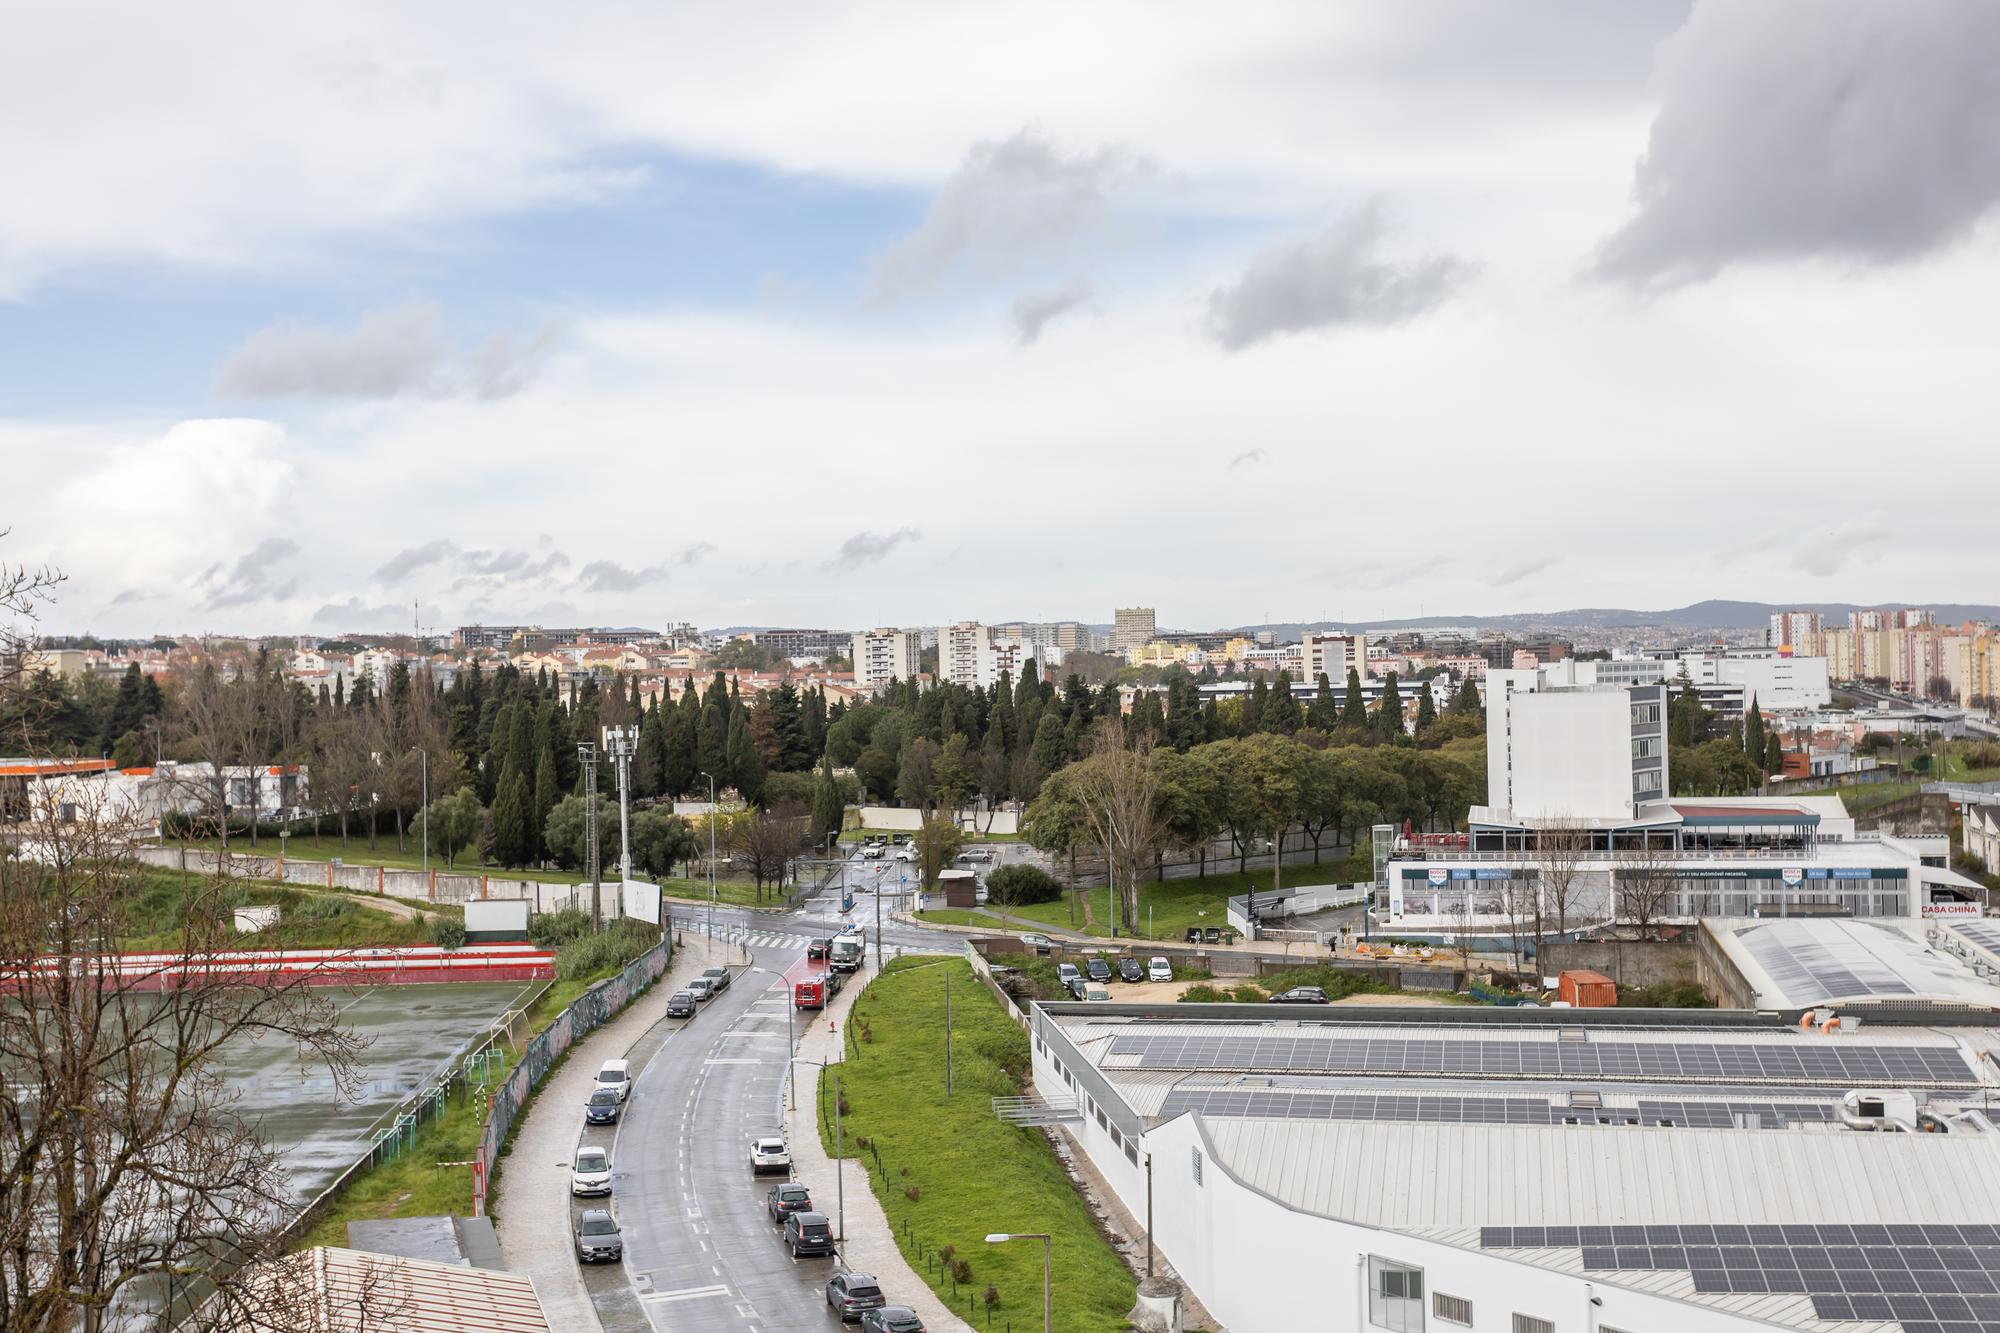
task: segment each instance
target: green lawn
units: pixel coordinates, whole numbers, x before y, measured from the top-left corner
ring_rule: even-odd
[[[786,891],[781,887],[767,884],[761,895],[753,881],[722,879],[716,884],[716,897],[718,902],[749,906],[775,906],[783,903]],[[692,900],[704,903],[709,901],[709,884],[706,879],[694,880],[674,878],[658,881],[665,897]]]
[[[867,987],[850,1018],[847,1063],[820,1072],[821,1136],[832,1151],[833,1078],[838,1072],[846,1153],[868,1161],[872,1184],[905,1255],[948,1305],[966,1316],[968,1294],[976,1301],[976,1327],[988,1327],[981,1297],[990,1284],[1000,1295],[992,1327],[1036,1328],[1042,1299],[1042,1247],[1029,1241],[989,1246],[982,1238],[992,1231],[1046,1231],[1052,1235],[1054,1328],[1080,1333],[1120,1328],[1135,1299],[1135,1280],[1108,1244],[1040,1132],[1002,1124],[991,1112],[990,1097],[1018,1095],[1029,1061],[1028,1039],[960,960],[901,959]],[[946,1098],[942,1039],[946,977],[951,981],[954,1094]],[[946,1245],[971,1267],[969,1284],[938,1273],[937,1254]]]
[[[1228,928],[1226,899],[1253,889],[1267,892],[1272,886],[1269,868],[1244,872],[1219,873],[1199,878],[1179,878],[1142,884],[1139,897],[1138,928],[1142,937],[1171,941],[1183,939],[1188,926]],[[1111,933],[1108,889],[1099,887],[1088,891],[1096,922],[1086,926],[1080,910],[1073,912],[1073,893],[1056,902],[1000,909],[1012,916],[1027,918],[1058,929],[1105,937]],[[1331,883],[1345,867],[1344,862],[1328,861],[1317,867],[1285,865],[1285,883],[1296,885]],[[1151,915],[1151,934],[1147,927],[1149,908]]]
[[[120,947],[134,951],[167,950],[181,946],[187,907],[206,896],[205,911],[228,913],[239,907],[276,905],[281,909],[278,925],[241,938],[245,946],[263,948],[336,948],[430,944],[428,922],[407,920],[375,909],[348,895],[310,892],[293,887],[239,880],[218,883],[215,879],[154,868],[134,870],[130,887],[121,904],[123,923],[119,939]]]
[[[915,913],[917,918],[924,921],[947,925],[974,927],[989,927],[998,933],[1016,933],[1009,923],[976,911],[960,909],[932,909]]]

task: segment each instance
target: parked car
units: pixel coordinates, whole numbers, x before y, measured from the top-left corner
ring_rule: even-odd
[[[1137,959],[1128,956],[1118,959],[1117,970],[1119,979],[1126,983],[1137,983],[1145,980],[1145,968]]]
[[[580,1262],[590,1263],[602,1260],[618,1261],[622,1256],[622,1237],[619,1227],[607,1209],[586,1209],[575,1223],[574,1237],[575,1249]]]
[[[912,1309],[902,1306],[884,1306],[864,1313],[860,1322],[861,1333],[925,1333],[924,1325]]]
[[[1320,986],[1298,986],[1272,996],[1269,1002],[1277,1004],[1324,1004],[1329,1003],[1327,995]]]
[[[1073,963],[1063,962],[1057,965],[1058,980],[1067,987],[1073,981],[1082,976],[1079,970]]]
[[[1086,975],[1090,981],[1101,983],[1107,983],[1111,980],[1113,973],[1109,962],[1100,956],[1094,956],[1087,960],[1085,968]]]
[[[1104,985],[1092,983],[1085,983],[1083,999],[1092,1002],[1108,1002],[1113,998],[1110,992]]]
[[[752,1140],[750,1148],[750,1162],[753,1174],[774,1171],[789,1171],[791,1162],[785,1140],[775,1137],[762,1137]]]
[[[806,956],[808,960],[821,960],[827,958],[831,943],[830,938],[809,938],[806,948]]]
[[[725,967],[714,967],[704,971],[701,979],[708,981],[710,985],[711,993],[717,993],[728,988],[731,980],[730,971]]]
[[[862,854],[864,858],[873,860],[880,859],[883,855],[883,851],[881,847],[871,845],[864,849]]]
[[[681,989],[674,992],[668,999],[665,1012],[668,1018],[691,1018],[697,1011],[697,1002],[693,993],[685,989]]]
[[[788,1215],[784,1221],[784,1241],[793,1258],[830,1255],[836,1252],[829,1219],[823,1213],[808,1210]]]
[[[1147,965],[1147,981],[1152,982],[1171,982],[1173,979],[1172,966],[1165,957],[1153,957]]]
[[[1086,999],[1089,984],[1081,975],[1073,975],[1064,983],[1071,999],[1081,1001]]]
[[[572,1166],[572,1195],[579,1196],[607,1195],[612,1192],[611,1170],[608,1152],[602,1147],[584,1146],[577,1149]]]
[[[588,1124],[612,1124],[618,1121],[623,1103],[617,1092],[605,1087],[593,1089],[586,1102],[585,1109],[585,1119]]]
[[[628,1095],[631,1085],[629,1061],[621,1058],[605,1061],[596,1076],[595,1087],[614,1090],[621,1103]]]
[[[812,1211],[812,1206],[808,1189],[804,1184],[793,1181],[774,1185],[767,1195],[766,1208],[774,1223],[782,1224],[790,1215]]]
[[[844,1323],[858,1321],[868,1311],[884,1308],[886,1300],[876,1279],[868,1274],[850,1271],[835,1274],[826,1287],[827,1303]]]
[[[914,851],[909,846],[903,846],[896,851],[894,859],[900,862],[914,862]]]
[[[1024,945],[1040,954],[1046,954],[1053,946],[1053,941],[1047,936],[1036,933],[1024,933],[1018,937]]]

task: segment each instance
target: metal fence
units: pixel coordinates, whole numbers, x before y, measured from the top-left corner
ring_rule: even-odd
[[[671,961],[672,943],[670,934],[608,981],[592,988],[569,1005],[549,1027],[528,1042],[514,1071],[494,1090],[477,1152],[473,1161],[473,1215],[483,1215],[493,1167],[523,1106],[555,1062],[578,1040],[611,1018],[664,972]]]

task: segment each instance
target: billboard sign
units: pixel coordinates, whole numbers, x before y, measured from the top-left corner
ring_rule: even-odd
[[[629,919],[638,920],[657,926],[661,920],[661,891],[659,885],[640,881],[626,880],[622,882],[621,904],[622,914]]]

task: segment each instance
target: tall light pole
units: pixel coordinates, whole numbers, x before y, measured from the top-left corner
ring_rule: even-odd
[[[586,876],[592,889],[592,914],[593,930],[601,930],[601,877],[597,821],[597,748],[593,742],[582,742],[576,747],[584,781],[585,856]]]
[[[1044,1333],[1050,1333],[1052,1323],[1051,1274],[1051,1238],[1049,1233],[990,1233],[984,1238],[988,1244],[996,1244],[1025,1239],[1042,1241],[1044,1248]]]
[[[844,1242],[844,1193],[843,1148],[841,1126],[839,1067],[841,1061],[830,1061],[798,1060],[794,1055],[792,1063],[804,1062],[830,1072],[833,1084],[834,1102],[835,1157],[837,1196],[836,1239]],[[818,1095],[816,1091],[816,1113]]]
[[[621,883],[631,879],[632,871],[629,841],[629,780],[630,762],[636,750],[639,729],[633,725],[603,727],[602,732],[606,753],[615,765],[619,792],[621,847],[620,865]]]
[[[419,746],[421,782],[421,799],[424,811],[423,830],[423,869],[427,874],[429,870],[429,832],[430,804],[428,796],[428,787],[427,748]]]
[[[699,774],[708,780],[709,796],[710,849],[708,858],[711,893],[707,932],[711,945],[714,937],[714,917],[717,894],[716,871],[716,831],[717,813],[715,780],[712,774],[705,772]]]

